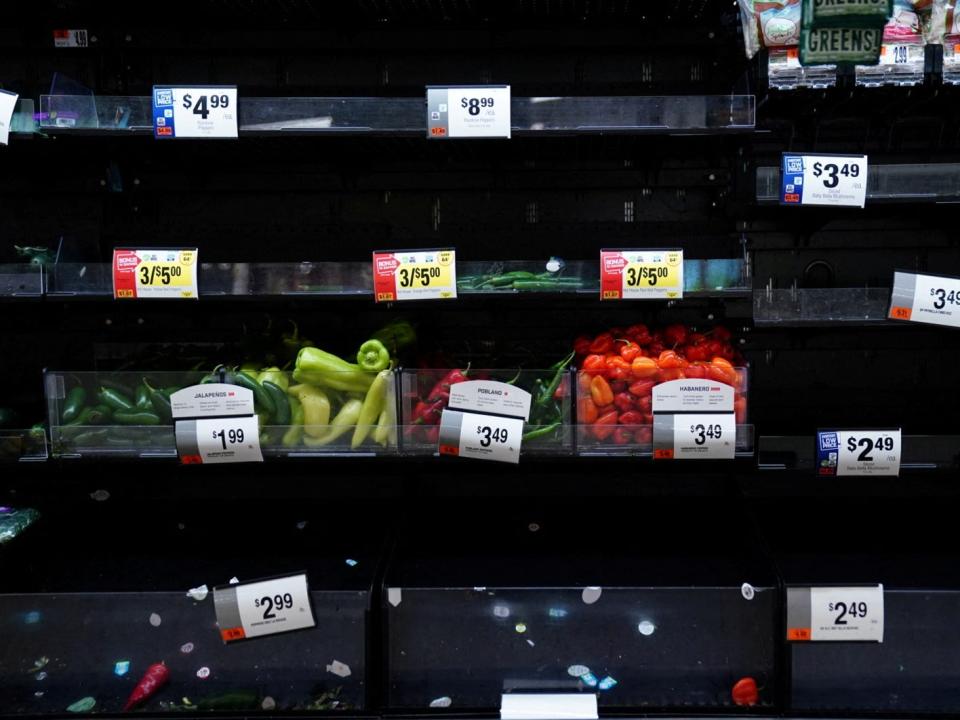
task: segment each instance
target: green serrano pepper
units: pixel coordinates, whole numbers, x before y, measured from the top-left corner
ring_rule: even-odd
[[[563,282],[543,280],[519,280],[512,283],[512,287],[517,290],[528,291],[549,291],[565,289],[576,289],[582,287],[582,281],[576,280],[572,282]]]
[[[527,441],[539,439],[547,436],[556,431],[562,424],[561,422],[555,422],[549,425],[540,427],[534,430],[524,433],[522,437],[523,441]]]

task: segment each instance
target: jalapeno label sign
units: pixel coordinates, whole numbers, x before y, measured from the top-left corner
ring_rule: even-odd
[[[214,588],[214,602],[218,625],[224,642],[229,642],[313,627],[316,625],[311,606],[309,589],[306,574],[298,574],[290,576],[239,584],[221,586]]]
[[[679,299],[683,297],[683,249],[642,250],[608,250],[601,250],[600,259],[601,285],[601,300],[638,299]]]
[[[197,276],[198,253],[196,248],[184,249],[147,249],[143,250],[115,249],[113,259],[113,277],[114,299],[149,299],[198,299]]]
[[[158,139],[189,138],[238,138],[237,86],[196,86],[186,87],[154,86],[152,97],[154,136]]]
[[[427,111],[427,138],[435,140],[470,138],[511,138],[511,94],[509,85],[485,85],[481,86],[462,86],[426,87]]]
[[[784,152],[782,156],[780,204],[791,205],[842,206],[864,207],[867,184],[868,158],[864,155],[799,155]]]
[[[892,319],[956,327],[960,327],[960,278],[901,272],[895,272],[890,309],[888,317]]]
[[[882,584],[866,586],[817,587],[787,587],[787,640],[793,642],[883,642],[884,628],[884,590]]]
[[[886,430],[829,430],[817,432],[817,471],[820,476],[898,476],[900,471],[902,441],[900,428]]]
[[[377,302],[387,302],[407,300],[442,299],[453,299],[457,297],[456,282],[455,249],[437,249],[432,250],[373,252],[374,295]]]

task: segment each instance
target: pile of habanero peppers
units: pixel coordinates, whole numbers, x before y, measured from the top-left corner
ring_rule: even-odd
[[[557,438],[561,432],[564,423],[570,421],[563,402],[569,393],[569,383],[566,370],[575,355],[571,353],[544,371],[520,370],[506,383],[522,388],[531,394],[530,413],[523,436],[523,442]],[[472,371],[469,367],[447,371],[436,381],[428,392],[417,398],[405,431],[405,437],[417,443],[435,444],[439,441],[440,423],[443,410],[448,407],[451,385],[472,380],[494,380],[489,371]],[[422,369],[419,373],[428,373]]]
[[[743,362],[731,341],[731,332],[720,325],[704,334],[682,324],[673,324],[652,332],[644,323],[623,328],[613,328],[594,337],[579,337],[575,342],[575,353],[578,359],[577,394],[577,422],[588,427],[595,440],[622,445],[634,443],[645,444],[652,442],[652,391],[655,384],[685,378],[705,378],[733,386],[735,390],[734,409],[738,425],[746,421],[745,379],[735,366]]]

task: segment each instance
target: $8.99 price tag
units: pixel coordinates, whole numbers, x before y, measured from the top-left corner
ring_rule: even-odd
[[[818,432],[818,474],[826,476],[898,476],[900,467],[902,440],[900,428],[889,430],[835,430]]]
[[[679,249],[667,250],[601,250],[601,300],[630,299],[678,299],[683,297],[683,251]]]
[[[791,587],[787,589],[787,641],[825,641],[829,642],[862,641],[882,642],[884,631],[884,598],[883,585],[869,586],[827,587]]]
[[[236,138],[238,125],[237,86],[187,87],[154,86],[152,102],[155,139],[184,138]]]
[[[291,631],[316,626],[312,612],[306,574],[299,574],[290,576],[248,583],[216,587],[214,591],[214,603],[222,638],[226,642]]]
[[[419,251],[374,252],[373,260],[374,293],[377,302],[389,302],[401,300],[445,299],[453,299],[457,297],[456,282],[455,249],[439,249]]]
[[[175,299],[197,299],[197,248],[184,249],[157,249],[137,250],[115,249],[113,260],[113,275],[114,297],[118,299],[148,298]]]
[[[868,162],[866,155],[796,155],[785,152],[782,157],[780,203],[790,205],[811,205],[864,207],[866,194]]]

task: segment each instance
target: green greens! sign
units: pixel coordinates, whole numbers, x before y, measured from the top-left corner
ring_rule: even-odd
[[[801,65],[848,63],[863,65],[878,64],[883,32],[882,27],[878,29],[842,27],[843,28],[829,28],[803,29],[801,33],[799,55]]]

